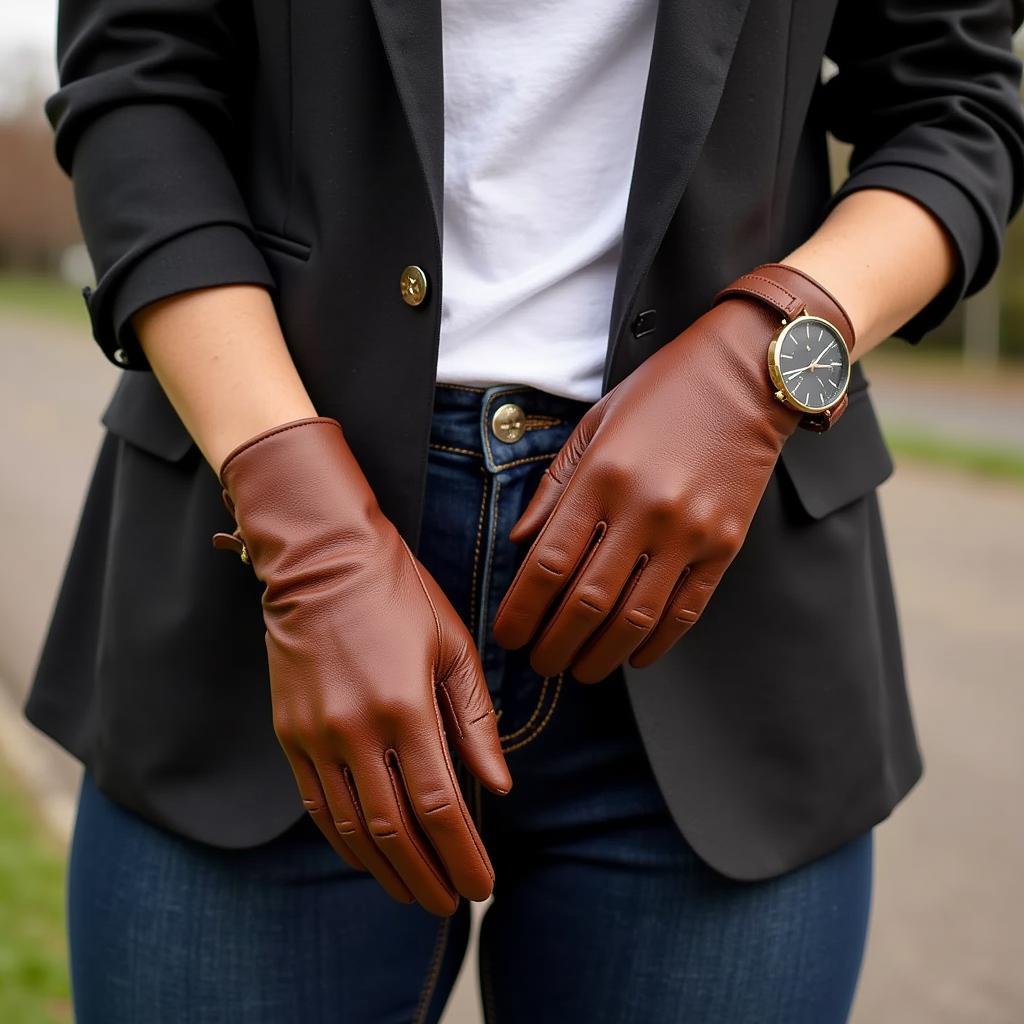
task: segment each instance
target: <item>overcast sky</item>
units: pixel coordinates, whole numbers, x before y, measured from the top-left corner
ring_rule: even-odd
[[[2,0],[3,12],[0,16],[0,38],[5,46],[32,43],[44,48],[50,46],[55,30],[57,0]]]
[[[38,104],[35,98],[41,91],[45,94],[56,85],[55,35],[57,0],[0,0],[0,117],[16,115],[25,109],[26,103],[34,109]]]

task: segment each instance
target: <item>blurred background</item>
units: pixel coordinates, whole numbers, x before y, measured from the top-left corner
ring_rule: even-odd
[[[1024,217],[1011,228],[1005,261],[997,279],[915,349],[891,340],[865,362],[899,472],[881,489],[903,622],[911,692],[926,763],[926,777],[879,829],[875,900],[868,951],[853,1018],[855,1024],[1022,1024],[1024,1015],[1024,815],[1021,790],[1024,744]],[[101,433],[98,417],[119,372],[104,360],[91,338],[80,289],[93,275],[78,232],[70,186],[52,158],[52,135],[42,113],[43,100],[55,87],[53,46],[56,0],[4,0],[0,21],[0,400],[7,440],[0,450],[0,677],[0,1023],[42,1024],[71,1020],[63,929],[64,857],[73,815],[77,767],[21,719],[20,707],[39,649]],[[468,958],[445,1024],[479,1024],[474,965]],[[846,154],[835,148],[836,174],[841,177]]]

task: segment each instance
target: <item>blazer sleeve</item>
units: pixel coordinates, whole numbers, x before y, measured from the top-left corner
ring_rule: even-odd
[[[836,137],[853,145],[849,176],[832,197],[828,209],[855,190],[881,187],[905,194],[927,207],[949,231],[959,256],[958,269],[952,281],[932,302],[894,333],[913,343],[945,319],[961,298],[977,291],[990,279],[1001,257],[1007,223],[1020,206],[1024,187],[1024,125],[1020,97],[1021,64],[1012,49],[1012,34],[1024,16],[1024,0],[840,0],[826,52],[839,70],[822,88],[827,126]]]
[[[108,358],[119,366],[144,369],[149,367],[129,322],[131,314],[153,300],[193,288],[232,283],[253,283],[273,288],[273,278],[253,238],[250,219],[232,167],[237,120],[232,114],[244,91],[252,36],[246,16],[250,5],[234,0],[60,0],[57,39],[59,89],[46,99],[45,112],[54,130],[56,159],[72,179],[78,216],[97,279],[96,288],[83,290],[95,338]]]

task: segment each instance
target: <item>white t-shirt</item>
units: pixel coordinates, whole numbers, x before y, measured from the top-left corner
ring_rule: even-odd
[[[532,0],[507,4],[491,0],[442,0],[445,154],[441,330],[438,381],[465,384],[525,383],[555,394],[594,402],[600,395],[612,298],[654,30],[657,0]]]

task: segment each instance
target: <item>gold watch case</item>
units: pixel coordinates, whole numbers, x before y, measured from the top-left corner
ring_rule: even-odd
[[[773,335],[768,348],[768,367],[771,380],[776,389],[775,398],[793,409],[812,416],[821,416],[835,409],[846,396],[849,384],[851,371],[851,362],[849,348],[840,330],[831,322],[824,318],[803,312],[790,320],[784,320]],[[844,349],[846,371],[845,378],[835,398],[826,405],[818,407],[806,405],[797,399],[787,386],[780,363],[781,342],[784,335],[803,322],[814,322],[824,324],[836,337]]]

